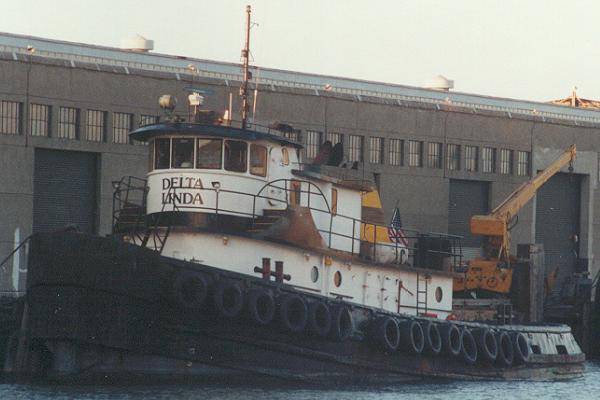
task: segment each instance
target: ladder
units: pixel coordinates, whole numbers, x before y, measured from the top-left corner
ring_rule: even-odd
[[[416,311],[417,315],[423,315],[428,313],[428,301],[427,303],[428,293],[429,275],[425,274],[417,273],[417,280],[416,303]]]

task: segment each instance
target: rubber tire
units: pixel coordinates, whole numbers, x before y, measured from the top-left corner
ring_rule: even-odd
[[[477,362],[478,354],[477,344],[473,335],[469,329],[464,328],[461,333],[461,353],[462,357],[466,364],[473,365]]]
[[[265,326],[271,323],[274,319],[276,307],[274,298],[270,292],[259,288],[255,288],[250,290],[246,297],[247,297],[247,308],[249,316],[254,323],[261,326]]]
[[[518,365],[523,364],[528,362],[530,358],[531,352],[527,338],[520,332],[512,332],[510,336],[512,340],[514,352],[514,364]]]
[[[204,304],[208,295],[209,289],[208,279],[201,273],[190,271],[183,271],[177,275],[173,284],[173,293],[176,303],[182,307],[188,309],[200,309]]]
[[[310,303],[308,307],[308,328],[310,332],[318,336],[323,337],[327,337],[330,332],[332,323],[331,312],[328,305],[321,301],[315,301]]]
[[[495,336],[491,330],[487,328],[478,328],[473,331],[474,336],[478,347],[478,351],[481,359],[491,363],[495,362],[498,354],[498,349],[496,340]]]
[[[383,316],[376,319],[373,324],[371,331],[371,335],[374,342],[379,348],[386,352],[394,352],[398,349],[400,342],[400,331],[396,320],[388,316]]]
[[[400,331],[400,335],[402,339],[401,346],[403,350],[411,354],[420,354],[423,352],[425,341],[422,327],[417,321],[411,320],[406,320],[399,323]]]
[[[297,294],[290,294],[288,295],[283,295],[279,300],[279,319],[284,330],[293,333],[299,333],[305,330],[308,318],[308,309],[305,301],[303,297]]]
[[[424,334],[424,352],[431,355],[440,355],[442,348],[442,341],[440,332],[437,325],[431,321],[424,321],[420,323]]]
[[[354,326],[352,314],[347,306],[343,305],[337,305],[333,307],[331,312],[332,316],[332,320],[330,336],[334,341],[342,342],[350,338],[354,331]]]
[[[496,334],[496,339],[498,350],[498,355],[496,360],[496,364],[501,367],[509,367],[513,364],[514,360],[514,349],[511,337],[506,331],[501,331]]]
[[[244,294],[238,282],[230,281],[223,281],[218,284],[213,295],[214,304],[216,309],[221,316],[228,318],[235,318],[239,316],[244,306]]]
[[[461,354],[462,344],[462,338],[461,331],[458,326],[452,323],[445,323],[440,325],[440,332],[442,340],[442,350],[445,354],[453,357],[457,357]]]

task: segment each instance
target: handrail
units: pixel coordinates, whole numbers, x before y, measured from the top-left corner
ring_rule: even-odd
[[[186,190],[195,191],[215,192],[215,207],[203,205],[176,205],[175,202],[171,203],[178,211],[185,210],[201,210],[214,211],[217,216],[224,213],[248,217],[254,220],[258,217],[256,206],[257,199],[262,199],[289,205],[289,199],[288,192],[293,191],[322,197],[326,208],[319,208],[312,205],[306,208],[318,213],[324,213],[330,215],[329,229],[318,229],[319,232],[327,234],[329,238],[328,248],[331,248],[332,237],[341,237],[352,241],[352,246],[351,254],[360,254],[360,247],[355,252],[355,241],[361,242],[361,237],[356,237],[356,224],[361,223],[361,233],[369,226],[373,227],[374,235],[373,257],[376,258],[376,246],[394,247],[397,258],[401,249],[398,243],[377,242],[377,227],[383,227],[387,229],[388,225],[382,225],[365,221],[361,219],[337,213],[333,216],[329,203],[321,189],[312,182],[296,179],[281,178],[264,184],[255,194],[220,188],[186,188]],[[245,196],[252,199],[252,212],[246,212],[235,209],[223,208],[219,203],[219,198],[223,193]],[[333,218],[351,221],[353,226],[352,236],[333,230]],[[285,200],[262,194],[269,187],[285,191],[286,195]],[[462,239],[458,236],[439,233],[431,234],[449,240],[453,242]],[[302,189],[302,184],[299,190],[289,188],[288,185],[291,181],[307,184],[309,189]],[[417,238],[418,231],[403,228],[404,233],[414,233],[414,235],[406,235],[407,239],[413,240]],[[455,258],[462,258],[462,254],[454,252],[439,252]],[[407,246],[408,256],[414,256],[415,248]],[[312,186],[316,187],[318,191],[311,191]],[[454,243],[451,248],[457,248]],[[285,183],[280,186],[281,181]]]
[[[31,235],[27,237],[4,258],[0,264],[0,270],[3,270],[5,267],[5,263],[23,246],[31,239],[32,235]]]

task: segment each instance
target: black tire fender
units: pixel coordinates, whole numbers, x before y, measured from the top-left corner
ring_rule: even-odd
[[[400,331],[400,335],[402,339],[401,344],[402,349],[409,353],[414,354],[421,354],[424,348],[425,342],[422,326],[416,321],[412,320],[406,320],[399,323]]]
[[[332,317],[331,329],[330,336],[333,340],[341,342],[347,340],[353,334],[354,330],[354,324],[352,314],[347,306],[342,304],[338,304],[333,307],[331,311]]]
[[[219,283],[216,287],[213,297],[215,307],[219,314],[227,318],[233,318],[238,317],[243,308],[244,302],[244,294],[238,282],[226,280]]]
[[[310,303],[308,307],[308,328],[310,332],[318,336],[323,337],[327,337],[330,332],[332,323],[332,319],[331,312],[328,305],[321,301],[315,301]]]
[[[421,325],[424,335],[424,352],[431,355],[440,355],[442,348],[442,341],[440,332],[437,325],[431,321],[422,321]]]
[[[504,367],[508,367],[512,365],[514,361],[514,349],[511,337],[506,331],[501,331],[496,334],[496,338],[498,350],[498,355],[496,361],[497,365]]]
[[[461,331],[456,324],[448,323],[441,324],[439,329],[442,341],[442,351],[446,354],[453,357],[457,357],[461,354],[462,344],[462,338]]]
[[[254,288],[249,291],[247,295],[247,307],[248,313],[252,321],[258,325],[264,326],[269,324],[274,320],[276,306],[275,305],[275,301],[272,294],[267,290],[259,288]]]
[[[297,294],[287,294],[289,295],[284,295],[279,298],[279,316],[283,329],[290,332],[297,333],[303,332],[307,324],[308,316],[308,311],[306,303],[303,297]]]
[[[393,352],[398,349],[400,342],[400,331],[396,320],[388,316],[383,316],[374,320],[371,332],[372,338],[375,344],[384,351],[389,352]]]
[[[487,328],[478,328],[473,331],[473,334],[476,340],[478,351],[482,359],[489,362],[495,362],[498,354],[498,350],[497,343],[495,336],[491,330]]]
[[[478,355],[478,351],[477,344],[473,335],[469,329],[464,328],[461,333],[461,354],[463,359],[467,364],[472,365],[477,362]]]
[[[192,271],[181,271],[176,277],[173,283],[173,296],[177,304],[186,309],[198,309],[204,305],[209,291],[209,279],[200,273]]]
[[[512,332],[510,336],[512,340],[514,352],[514,364],[523,364],[529,361],[531,352],[527,338],[520,332]]]

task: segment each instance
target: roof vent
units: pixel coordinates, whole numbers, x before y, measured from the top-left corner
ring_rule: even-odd
[[[450,80],[445,77],[441,75],[437,75],[437,76],[433,78],[428,80],[424,82],[424,87],[430,89],[442,91],[448,91],[454,88],[454,81]]]
[[[154,49],[154,40],[149,40],[145,38],[138,34],[135,35],[135,36],[127,38],[121,40],[121,49],[136,52],[148,52]]]

